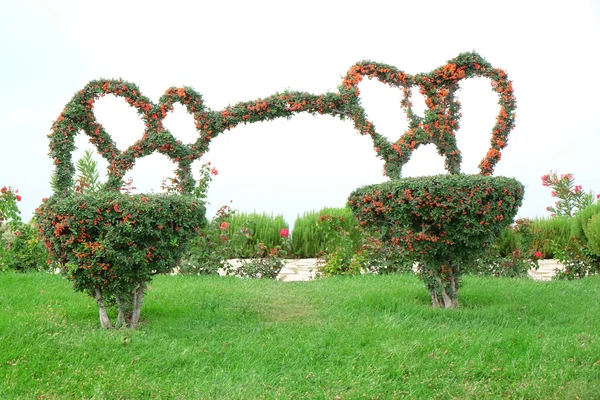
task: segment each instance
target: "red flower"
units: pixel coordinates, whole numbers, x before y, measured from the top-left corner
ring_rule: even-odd
[[[210,172],[211,172],[211,174],[215,176],[218,175],[218,171],[217,169],[213,167]]]
[[[2,187],[4,188],[0,189],[0,192],[4,193],[5,191],[6,193],[7,189],[6,187]]]
[[[281,237],[286,238],[289,236],[289,229],[285,228],[284,228],[280,230],[280,233]]]
[[[535,257],[539,259],[543,257],[543,254],[541,252],[537,251],[536,251],[534,255],[535,255]]]
[[[16,199],[19,203],[21,200],[21,196],[20,195],[16,195]]]
[[[227,229],[229,225],[227,222],[223,221],[220,225],[220,229],[223,231]]]

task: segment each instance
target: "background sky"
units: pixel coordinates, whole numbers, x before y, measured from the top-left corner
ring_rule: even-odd
[[[206,106],[214,110],[290,89],[318,94],[336,90],[344,74],[356,62],[367,59],[391,64],[408,73],[429,72],[462,52],[476,51],[494,66],[505,70],[513,84],[517,101],[516,126],[494,174],[518,178],[527,188],[519,217],[549,216],[545,208],[553,203],[549,189],[542,186],[540,177],[552,170],[573,174],[586,191],[600,192],[600,0],[539,1],[505,0],[500,2],[456,1],[288,1],[65,1],[3,1],[0,22],[0,185],[18,188],[23,200],[19,205],[26,221],[43,198],[51,195],[49,180],[53,170],[46,134],[72,95],[94,79],[119,77],[139,85],[143,93],[155,102],[169,86],[192,86],[203,95]],[[237,127],[214,138],[209,152],[193,166],[197,172],[202,162],[210,161],[219,171],[208,191],[208,218],[219,207],[228,203],[233,209],[282,214],[291,225],[298,214],[328,206],[343,207],[350,192],[362,185],[383,182],[383,162],[377,158],[370,138],[358,135],[351,123],[328,116],[297,115],[292,118]],[[463,116],[457,138],[463,157],[462,172],[477,173],[477,164],[486,153],[499,105],[487,79],[463,81],[458,96]],[[397,141],[408,125],[399,104],[401,92],[367,79],[360,86],[362,103],[378,131]],[[96,103],[96,115],[122,151],[141,136],[144,126],[134,110],[123,101],[107,95]],[[174,165],[164,156],[156,154],[139,160],[128,176],[140,192],[159,191],[162,178],[173,176]],[[404,177],[444,173],[443,160],[432,145],[421,147],[404,168]],[[164,122],[173,135],[187,143],[197,138],[192,119],[180,105]],[[78,135],[76,159],[90,146],[85,135]],[[423,98],[416,91],[412,96],[416,111],[425,109]]]

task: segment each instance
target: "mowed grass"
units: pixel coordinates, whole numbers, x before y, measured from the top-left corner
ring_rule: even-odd
[[[144,300],[140,330],[100,330],[95,303],[83,294],[73,293],[69,283],[56,275],[2,273],[0,279],[0,399],[35,399],[184,399],[207,398],[240,399],[271,398],[379,398],[447,399],[452,398],[599,399],[600,395],[600,279],[595,277],[573,282],[542,282],[493,278],[467,277],[460,291],[461,308],[456,310],[431,309],[424,285],[414,276],[366,276],[333,278],[298,283],[213,277],[157,276]]]

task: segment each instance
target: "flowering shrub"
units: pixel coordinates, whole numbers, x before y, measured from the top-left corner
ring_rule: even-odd
[[[113,191],[74,194],[69,196],[52,196],[43,203],[37,211],[39,228],[45,244],[52,257],[63,266],[63,273],[71,279],[75,290],[85,292],[99,303],[102,327],[111,327],[105,308],[106,302],[115,299],[119,310],[118,323],[130,327],[137,327],[143,297],[147,283],[156,274],[168,272],[175,266],[192,236],[205,222],[205,207],[191,196],[158,194],[140,195],[128,195]]]
[[[345,76],[337,92],[317,95],[301,92],[284,91],[265,98],[236,104],[221,111],[213,111],[206,108],[201,95],[189,87],[170,87],[155,105],[135,84],[121,80],[95,80],[90,82],[72,98],[53,125],[50,135],[50,154],[56,164],[55,181],[59,192],[72,187],[74,167],[71,161],[75,135],[82,130],[109,164],[107,190],[120,188],[124,175],[134,164],[136,159],[158,151],[179,165],[176,175],[182,193],[190,193],[194,187],[190,164],[201,157],[208,149],[211,140],[219,134],[240,124],[289,117],[295,113],[327,114],[351,119],[359,133],[371,136],[378,156],[384,160],[386,174],[391,178],[399,178],[402,167],[409,159],[413,150],[424,144],[433,143],[446,159],[446,167],[452,175],[460,172],[461,155],[456,145],[455,133],[459,127],[460,105],[454,96],[460,80],[476,77],[485,77],[491,80],[492,88],[499,96],[500,111],[492,132],[491,147],[479,165],[482,174],[491,175],[500,157],[500,152],[507,144],[508,134],[514,125],[515,102],[512,85],[504,71],[494,68],[477,53],[463,53],[429,73],[410,75],[390,65],[368,61],[362,61],[352,66]],[[401,105],[406,109],[410,122],[408,131],[393,143],[376,131],[373,123],[369,121],[360,102],[358,85],[366,75],[401,90],[405,94]],[[143,137],[120,154],[110,136],[96,119],[93,112],[95,101],[106,94],[112,94],[123,99],[131,106],[136,108],[146,127]],[[181,103],[193,117],[200,135],[194,144],[185,145],[174,137],[163,125],[164,118],[174,109],[174,103]],[[413,113],[410,100],[411,90],[416,87],[426,97],[427,111],[423,118]]]
[[[501,231],[511,223],[522,201],[524,190],[523,185],[513,179],[501,177],[490,177],[479,175],[438,175],[418,178],[405,178],[377,185],[366,186],[356,190],[349,196],[349,205],[362,225],[378,230],[385,242],[394,246],[409,259],[419,263],[419,271],[430,292],[434,306],[454,307],[458,306],[457,293],[460,278],[465,269],[472,268],[476,259],[485,255],[486,248],[494,243]]]
[[[130,326],[137,325],[146,280],[150,278],[147,268],[163,272],[167,265],[153,266],[153,258],[146,260],[139,248],[165,246],[178,254],[188,233],[187,229],[197,228],[203,224],[204,207],[189,208],[191,221],[180,225],[187,201],[190,206],[199,200],[188,196],[194,192],[195,185],[190,166],[207,151],[211,140],[219,134],[240,124],[286,117],[302,112],[325,114],[351,119],[359,132],[372,138],[376,152],[385,164],[385,173],[392,179],[400,178],[402,166],[408,161],[413,150],[424,144],[433,143],[446,159],[446,169],[452,174],[460,174],[461,155],[456,144],[455,133],[459,127],[460,105],[454,96],[460,80],[476,77],[485,77],[491,80],[492,88],[499,96],[500,111],[492,131],[491,146],[479,166],[482,175],[491,175],[500,157],[500,150],[506,146],[508,135],[514,124],[515,100],[511,84],[504,71],[494,68],[477,53],[464,53],[431,72],[411,75],[385,64],[368,61],[359,62],[349,69],[336,93],[315,94],[285,91],[265,98],[236,104],[221,111],[213,111],[206,108],[200,94],[189,87],[169,88],[156,104],[143,95],[137,85],[121,80],[93,80],[74,95],[54,123],[50,135],[50,154],[56,167],[53,178],[55,195],[40,208],[41,231],[52,253],[61,260],[78,267],[70,273],[78,290],[85,290],[99,302],[102,326],[110,325],[104,309],[102,292],[115,294],[119,308],[119,321],[127,321]],[[173,183],[182,196],[158,197],[145,197],[151,204],[143,218],[136,213],[147,206],[145,201],[137,205],[116,194],[123,185],[124,174],[132,168],[137,159],[151,154],[157,150],[178,165]],[[409,130],[393,143],[376,131],[360,103],[358,85],[365,75],[402,90],[404,94],[402,106],[406,108],[409,119]],[[95,101],[108,93],[120,97],[137,110],[145,125],[144,136],[120,153],[111,137],[97,121],[93,111]],[[97,150],[108,162],[108,179],[104,186],[106,193],[99,194],[96,199],[73,192],[73,177],[75,169],[71,160],[75,136],[80,132],[85,133]],[[174,108],[175,103],[181,103],[193,117],[199,136],[195,142],[187,145],[176,139],[163,125],[163,120]],[[125,208],[137,219],[146,221],[141,237],[154,238],[138,248],[132,245],[121,247],[125,238],[113,239],[113,235],[127,235],[133,230],[128,215],[118,211]],[[415,87],[425,96],[428,109],[422,118],[413,113],[410,101],[411,91]],[[160,211],[167,210],[174,213],[169,229],[163,230],[167,223]],[[103,271],[112,270],[115,278],[98,279],[98,266]],[[118,217],[107,225],[101,221],[109,216],[115,204]],[[174,199],[171,206],[161,203],[164,198]],[[90,203],[97,206],[96,212],[86,211]],[[174,240],[170,247],[164,243],[165,239]],[[134,278],[126,277],[131,271],[137,271]],[[164,261],[175,261],[176,257],[171,259],[164,254]],[[87,243],[87,247],[79,248],[77,243]],[[73,229],[70,233],[65,228],[66,224]],[[153,236],[152,229],[162,232]],[[109,285],[112,279],[119,283]],[[123,293],[129,293],[127,302]],[[67,249],[80,255],[70,254]]]
[[[18,207],[17,202],[21,202],[21,197],[18,193],[18,190],[14,190],[13,188],[4,186],[0,190],[0,227],[5,223],[10,223],[11,221],[18,222],[20,221],[20,211]]]
[[[52,270],[55,266],[54,264],[47,264],[48,257],[48,253],[39,235],[38,228],[34,218],[28,223],[19,222],[11,225],[4,225],[0,227],[0,271],[5,270],[10,270],[18,272],[24,272],[48,270]]]
[[[365,260],[356,255],[360,253],[353,236],[360,234],[358,226],[347,225],[343,216],[321,215],[317,222],[317,228],[324,238],[325,248],[323,253],[319,258],[323,259],[319,269],[321,274],[325,276],[338,275],[352,275],[359,274],[361,270],[366,269]]]
[[[600,274],[600,256],[591,251],[586,244],[581,241],[578,237],[573,237],[570,244],[566,246],[556,246],[554,249],[555,258],[564,266],[564,269],[556,269],[553,279],[557,280],[569,280],[580,279],[590,275]]]
[[[555,205],[547,207],[547,211],[551,212],[553,216],[565,216],[569,217],[573,216],[579,211],[594,203],[597,198],[600,198],[600,194],[596,196],[592,193],[585,193],[581,185],[575,185],[574,175],[570,173],[562,174],[559,178],[556,172],[552,171],[550,173],[542,176],[542,185],[552,189],[551,196],[557,198]]]

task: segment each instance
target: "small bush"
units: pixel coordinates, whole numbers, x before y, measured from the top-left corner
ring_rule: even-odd
[[[439,175],[426,177],[398,179],[381,184],[363,187],[350,194],[349,203],[360,224],[378,230],[386,243],[394,246],[405,254],[407,258],[419,263],[420,274],[430,292],[434,306],[454,307],[458,306],[457,293],[461,274],[473,266],[475,261],[485,255],[486,248],[495,243],[501,231],[511,223],[522,202],[524,188],[522,184],[511,178],[472,175]]]
[[[586,232],[586,226],[591,219],[596,215],[600,214],[600,203],[595,203],[583,209],[574,216],[571,220],[571,236],[576,237],[584,244],[588,244],[588,238]]]
[[[283,239],[280,233],[282,229],[288,229],[288,225],[281,214],[275,216],[262,213],[245,213],[236,211],[221,219],[223,221],[227,223],[227,227],[223,232],[231,242],[230,247],[234,251],[230,254],[230,258],[250,258],[254,257],[257,246],[261,243],[269,248],[274,248],[283,244]],[[234,233],[242,233],[240,236]]]
[[[570,244],[572,236],[572,227],[573,219],[564,217],[556,217],[552,218],[535,218],[530,228],[532,235],[531,247],[533,251],[539,251],[544,259],[550,259],[557,258],[553,250],[558,246],[564,248]]]
[[[519,219],[515,223],[502,231],[498,240],[489,249],[487,254],[476,261],[476,268],[472,272],[481,275],[489,275],[514,278],[527,277],[529,270],[539,268],[538,261],[543,255],[539,252],[534,250],[531,245],[533,235],[531,231],[532,221],[528,219]]]
[[[135,329],[139,321],[139,314],[147,283],[157,274],[171,271],[177,264],[194,233],[205,224],[205,208],[195,197],[187,195],[129,195],[113,191],[101,191],[66,195],[54,195],[45,201],[37,211],[40,231],[50,255],[63,266],[63,273],[71,279],[75,290],[85,292],[98,302],[102,327],[112,327],[105,310],[106,302],[114,300],[119,307],[118,323]]]
[[[587,241],[587,245],[590,251],[595,255],[600,256],[600,214],[595,214],[589,219],[587,223],[584,227],[584,231]]]
[[[46,271],[52,269],[56,265],[47,263],[49,255],[39,235],[38,228],[34,219],[28,223],[16,222],[11,225],[6,224],[0,227],[0,270],[12,270],[18,272]]]
[[[325,232],[317,227],[320,217],[327,215],[340,221],[340,227],[349,234],[348,238],[352,243],[352,248],[356,250],[361,247],[362,238],[361,233],[357,230],[358,224],[352,211],[349,207],[337,208],[326,207],[318,211],[314,211],[306,213],[296,219],[292,233],[294,254],[300,258],[315,258],[326,251],[327,247],[332,247],[325,236]]]

